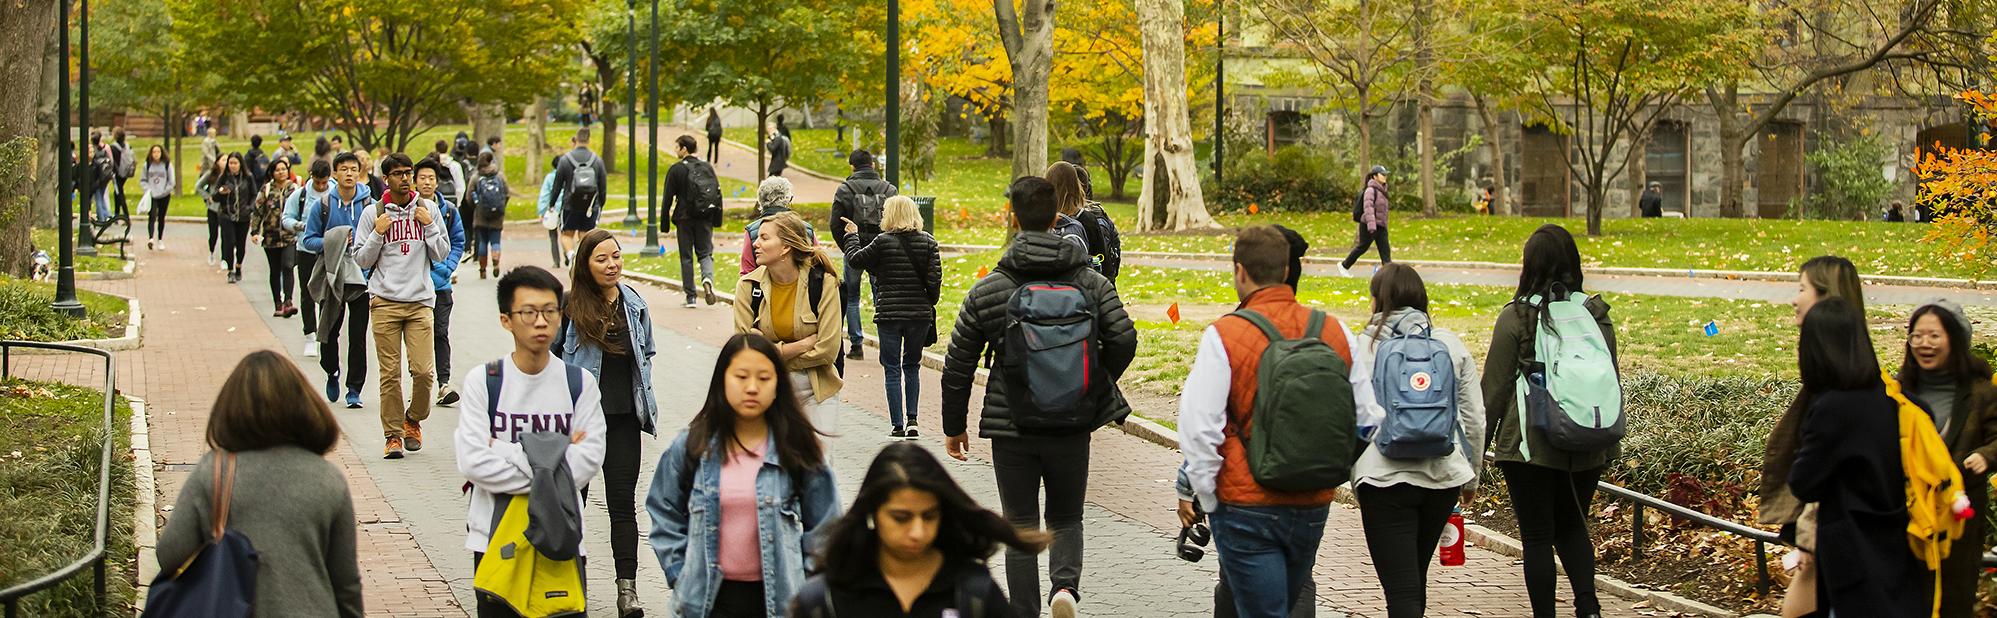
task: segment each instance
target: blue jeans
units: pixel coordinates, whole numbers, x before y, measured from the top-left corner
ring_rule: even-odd
[[[898,320],[876,322],[880,343],[880,361],[884,368],[887,400],[893,427],[900,428],[914,424],[919,401],[920,375],[923,345],[930,323]]]
[[[1328,516],[1328,506],[1305,507],[1243,506],[1223,504],[1210,515],[1214,540],[1220,553],[1221,572],[1234,596],[1238,616],[1242,618],[1284,618],[1290,614],[1291,602],[1310,576]]]
[[[857,349],[863,344],[860,295],[861,291],[861,277],[865,275],[864,271],[854,268],[848,260],[843,269],[840,291],[846,325],[846,333],[852,349]]]

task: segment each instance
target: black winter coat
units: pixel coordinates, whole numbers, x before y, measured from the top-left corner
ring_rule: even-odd
[[[835,191],[829,221],[829,230],[842,231],[846,228],[842,218],[852,219],[860,228],[859,234],[862,244],[870,244],[881,231],[877,221],[871,224],[860,219],[857,214],[857,198],[861,195],[877,196],[883,201],[898,194],[896,186],[883,180],[879,172],[870,168],[854,171]]]
[[[1817,538],[1818,608],[1846,616],[1908,617],[1927,614],[1933,579],[1908,548],[1905,532],[1909,519],[1905,504],[1905,477],[1900,456],[1897,404],[1885,394],[1882,386],[1863,390],[1826,392],[1810,403],[1802,425],[1801,440],[1789,479],[1790,488],[1799,500],[1820,503]]]
[[[1112,283],[1091,268],[1085,249],[1068,240],[1045,232],[1024,232],[1017,235],[1000,260],[999,267],[1015,276],[995,272],[975,283],[966,296],[950,338],[943,380],[942,424],[946,437],[966,433],[969,399],[976,370],[988,347],[1002,355],[1008,303],[1020,283],[1053,279],[1073,281],[1097,303],[1098,334],[1101,346],[1098,358],[1114,383],[1133,361],[1137,348],[1137,332]],[[1022,435],[1012,421],[1002,379],[988,381],[978,435],[985,438],[1016,438]],[[1122,408],[1106,416],[1114,418],[1129,409],[1120,392],[1112,386],[1112,405]],[[994,357],[993,366],[1003,361]]]
[[[937,243],[930,234],[918,230],[880,234],[870,243],[863,245],[859,233],[847,233],[842,236],[841,247],[849,264],[872,275],[876,292],[875,322],[902,321],[935,322],[935,305],[941,282],[941,266]]]

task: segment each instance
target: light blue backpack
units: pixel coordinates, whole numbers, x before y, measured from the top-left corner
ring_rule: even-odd
[[[1379,343],[1375,351],[1372,377],[1376,398],[1386,413],[1372,439],[1375,447],[1384,457],[1396,459],[1420,459],[1446,456],[1452,453],[1461,434],[1456,397],[1457,381],[1453,360],[1447,347],[1432,336],[1434,326],[1425,324],[1420,331],[1396,335]],[[1398,333],[1398,327],[1388,329]]]
[[[1552,298],[1565,298],[1548,302],[1536,295],[1527,300],[1535,310],[1535,357],[1532,365],[1524,369],[1518,379],[1519,410],[1546,438],[1549,445],[1559,450],[1573,452],[1599,452],[1615,447],[1626,434],[1622,389],[1616,364],[1601,328],[1592,312],[1584,305],[1588,297],[1580,292],[1567,293],[1560,285],[1551,290]],[[1521,440],[1521,454],[1530,459],[1529,440]]]

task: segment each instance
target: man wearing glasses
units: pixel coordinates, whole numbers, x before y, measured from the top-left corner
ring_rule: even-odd
[[[311,297],[321,304],[322,323],[317,330],[320,364],[326,375],[326,395],[329,401],[340,402],[340,333],[343,319],[348,327],[347,367],[345,404],[348,408],[361,409],[360,390],[364,384],[366,364],[366,336],[369,296],[365,274],[354,260],[356,227],[363,209],[373,204],[374,198],[369,187],[362,183],[363,165],[355,154],[342,152],[333,159],[333,189],[321,195],[308,195],[303,214],[306,223],[299,244],[305,251],[319,254],[315,272],[307,279]]]
[[[412,187],[413,163],[401,152],[383,157],[381,169],[387,187],[382,199],[361,211],[357,262],[362,267],[368,269],[369,311],[380,370],[380,417],[385,439],[384,458],[401,459],[405,448],[412,452],[422,449],[421,422],[429,417],[434,373],[434,308],[437,294],[430,274],[433,262],[446,259],[452,247],[436,202],[421,198]],[[403,358],[405,347],[409,358],[410,398],[405,401],[402,388]]]

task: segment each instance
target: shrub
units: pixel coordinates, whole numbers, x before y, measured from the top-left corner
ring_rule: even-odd
[[[1646,372],[1627,377],[1624,386],[1629,434],[1622,444],[1622,454],[1604,479],[1634,490],[1723,517],[1735,516],[1748,505],[1743,499],[1757,488],[1767,435],[1800,388],[1794,380],[1744,376],[1698,377],[1671,376]]]
[[[1245,211],[1252,203],[1261,211],[1316,212],[1350,212],[1360,179],[1348,163],[1335,157],[1316,154],[1298,146],[1285,146],[1271,155],[1247,154],[1230,158],[1225,183],[1212,193],[1212,203],[1217,212]]]
[[[1804,214],[1811,218],[1845,220],[1861,220],[1877,210],[1894,188],[1894,183],[1884,178],[1880,170],[1881,160],[1890,160],[1888,148],[1875,136],[1866,135],[1852,139],[1828,143],[1805,156],[1821,186],[1804,201]]]
[[[91,319],[75,319],[56,312],[51,305],[52,296],[43,293],[44,286],[33,285],[23,281],[0,278],[0,338],[33,341],[60,341],[106,337],[107,329]]]

